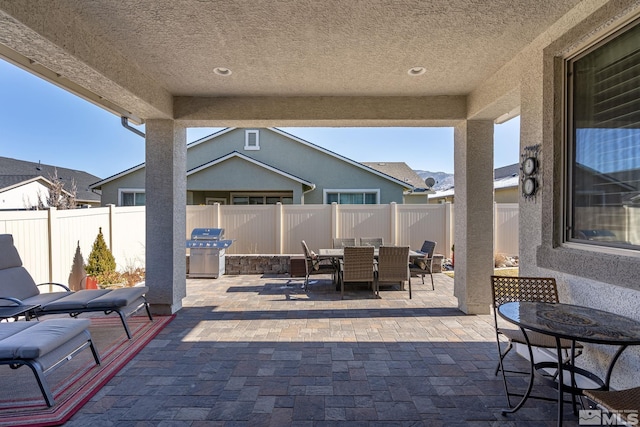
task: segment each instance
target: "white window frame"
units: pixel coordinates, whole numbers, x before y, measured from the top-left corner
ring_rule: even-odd
[[[251,151],[255,151],[260,150],[259,135],[259,130],[245,130],[245,141],[244,150]],[[250,135],[255,135],[255,144],[250,144]]]
[[[237,192],[235,192],[230,194],[230,205],[234,205],[233,201],[235,197],[262,197],[265,202],[267,197],[272,197],[289,198],[293,199],[293,194],[283,193],[284,192],[261,193]],[[264,202],[261,206],[267,206]]]
[[[366,194],[376,194],[376,204],[380,204],[380,189],[323,189],[323,204],[328,204],[327,197],[329,193],[333,194],[337,193],[339,198],[341,193],[350,194],[354,194],[359,193],[363,194],[363,199]]]
[[[126,193],[134,193],[134,201],[135,199],[135,194],[141,193],[146,195],[146,191],[145,188],[119,188],[118,191],[118,206],[125,206],[123,203],[123,194]],[[146,205],[146,196],[145,198],[145,207]]]

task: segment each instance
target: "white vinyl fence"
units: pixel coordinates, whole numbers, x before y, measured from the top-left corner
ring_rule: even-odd
[[[383,237],[385,244],[408,245],[412,248],[420,248],[424,240],[437,241],[436,252],[450,258],[454,232],[453,216],[454,204],[425,205],[400,205],[392,203],[387,205],[281,205],[237,206],[233,205],[187,206],[185,240],[189,238],[193,228],[225,228],[225,238],[234,239],[234,244],[227,250],[227,254],[302,254],[300,240],[305,240],[312,250],[331,247],[332,237]],[[67,284],[76,251],[80,251],[86,262],[100,227],[107,245],[111,248],[120,271],[145,265],[145,207],[108,207],[61,211],[54,209],[42,211],[0,211],[0,234],[12,234],[25,266],[37,282],[53,281]],[[518,253],[518,204],[495,204],[495,253],[514,255]]]

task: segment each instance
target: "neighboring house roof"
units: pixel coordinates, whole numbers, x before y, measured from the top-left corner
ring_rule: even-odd
[[[514,164],[494,169],[494,180],[497,180],[510,177],[519,176],[520,170],[520,164],[516,163]]]
[[[35,181],[39,181],[43,185],[48,187],[52,186],[52,182],[48,179],[40,175],[36,176],[21,175],[13,176],[0,176],[0,192],[8,191],[9,190],[20,187]],[[63,192],[69,195],[71,194],[63,188]]]
[[[326,154],[332,156],[352,165],[400,185],[407,189],[414,189],[413,185],[381,171],[343,156],[291,134],[276,128],[271,127],[267,129]],[[90,185],[90,189],[99,189],[104,184],[141,169],[145,167],[144,163],[138,165]],[[212,140],[238,128],[230,127],[217,132],[187,144],[187,149]],[[261,163],[262,165],[279,171],[282,173],[287,173],[280,169]],[[300,181],[302,178],[295,177]],[[244,156],[246,159],[251,157]],[[309,185],[315,185],[311,183]]]
[[[66,191],[71,190],[71,181],[75,182],[76,188],[76,200],[79,202],[100,202],[100,195],[93,193],[90,189],[90,184],[101,178],[87,172],[34,162],[20,160],[4,157],[0,157],[0,192],[4,191],[34,180],[41,178],[50,184],[50,177],[52,177],[57,173],[58,178],[62,180]]]
[[[208,162],[204,164],[191,169],[187,171],[187,176],[201,171],[208,168],[216,165],[232,158],[239,158],[254,164],[269,171],[273,172],[312,188],[314,188],[315,184],[276,168],[254,159],[236,151],[233,152],[221,157]]]
[[[417,188],[426,188],[424,180],[404,162],[363,162],[362,164],[379,171],[385,174],[400,180],[407,184]]]
[[[520,179],[520,165],[516,163],[516,164],[505,166],[494,170],[494,190],[518,187]],[[429,198],[441,198],[453,196],[455,191],[455,187],[452,187],[446,190],[437,191],[429,196]]]
[[[518,187],[520,179],[520,166],[517,162],[516,164],[514,164],[495,169],[494,172],[494,189],[500,189]]]

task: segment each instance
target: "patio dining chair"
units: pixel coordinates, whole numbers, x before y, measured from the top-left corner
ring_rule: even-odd
[[[384,243],[384,239],[380,237],[361,237],[359,240],[359,246],[371,246],[375,248],[380,248]]]
[[[330,259],[319,259],[317,255],[312,251],[309,248],[305,241],[303,239],[301,242],[305,259],[305,273],[304,290],[307,291],[309,283],[309,278],[311,274],[332,274],[332,281],[334,281],[335,283],[336,267]]]
[[[522,394],[510,392],[508,388],[506,373],[534,375],[534,360],[530,360],[530,372],[505,370],[504,359],[516,343],[533,347],[543,348],[556,350],[556,341],[554,337],[533,331],[526,331],[526,339],[520,328],[504,327],[498,320],[497,310],[500,305],[509,302],[525,301],[532,302],[559,303],[556,280],[552,278],[499,276],[491,275],[491,282],[493,301],[493,315],[499,359],[498,364],[495,370],[495,375],[502,371],[503,382],[508,405],[511,409],[510,396],[522,397]],[[560,347],[566,354],[565,361],[571,361],[575,355],[573,350],[582,348],[582,344],[576,343],[573,349],[574,342],[566,339],[560,339]],[[501,336],[507,339],[507,345],[503,351]],[[513,409],[505,412],[514,412],[518,407]]]
[[[380,246],[376,272],[376,293],[379,297],[379,290],[380,282],[396,282],[400,283],[400,289],[404,290],[404,282],[407,280],[409,289],[409,297],[411,300],[412,296],[409,268],[409,246]]]
[[[348,246],[344,248],[344,256],[340,261],[339,278],[341,293],[341,299],[344,299],[344,286],[346,282],[366,282],[374,291],[374,247],[370,246]]]
[[[421,276],[422,280],[422,284],[424,284],[424,279],[425,275],[429,274],[431,279],[432,286],[432,290],[435,290],[433,275],[433,256],[437,242],[425,240],[419,252],[425,256],[413,258],[409,268],[411,275]]]
[[[347,246],[356,246],[356,238],[333,238],[333,248],[336,249],[341,249]]]

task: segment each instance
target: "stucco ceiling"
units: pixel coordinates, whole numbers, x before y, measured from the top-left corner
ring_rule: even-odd
[[[21,0],[0,0],[0,18],[13,25],[0,30],[0,42],[38,63],[43,63],[60,75],[71,74],[68,58],[51,60],[57,52],[49,52],[47,61],[38,50],[42,37],[100,74],[123,86],[122,80],[133,86],[144,76],[172,96],[205,97],[356,97],[391,96],[406,97],[467,95],[577,4],[579,0],[275,0],[249,1],[213,0]],[[85,78],[76,70],[72,81],[90,87],[90,71],[83,71]],[[103,87],[91,89],[108,99],[112,88]],[[407,74],[412,67],[425,67],[426,73],[416,76]],[[215,73],[216,66],[229,69],[231,74],[224,77]]]
[[[261,1],[197,0],[74,1],[61,1],[99,37],[120,48],[125,57],[175,95],[224,96],[361,96],[452,95],[468,93],[573,6],[578,1],[540,0],[439,0],[435,1],[361,0],[265,0]],[[418,66],[426,68],[426,74],[413,77],[407,74],[409,69]],[[213,72],[216,67],[229,68],[233,73],[226,78]]]

